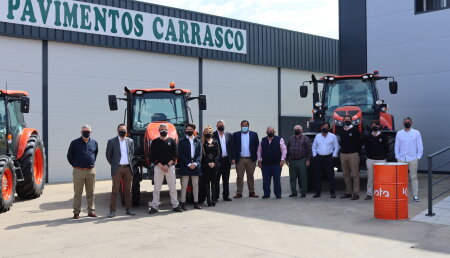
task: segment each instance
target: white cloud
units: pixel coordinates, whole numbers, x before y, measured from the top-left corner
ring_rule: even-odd
[[[338,0],[248,0],[244,1],[232,0],[225,1],[219,0],[141,0],[140,1],[147,2],[189,10],[231,18],[246,21],[302,32],[322,36],[334,38],[338,39]]]

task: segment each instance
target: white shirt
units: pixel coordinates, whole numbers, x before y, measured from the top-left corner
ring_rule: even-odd
[[[314,140],[312,148],[313,156],[319,155],[323,156],[332,154],[334,158],[335,157],[338,157],[339,147],[338,141],[336,136],[332,133],[327,133],[327,135],[328,136],[324,137],[321,132],[320,134],[317,134]]]
[[[228,156],[227,152],[226,143],[226,137],[225,132],[221,135],[218,131],[218,134],[220,142],[222,153],[222,157],[226,157]]]
[[[188,139],[190,143],[191,151],[191,158],[194,158],[195,154],[194,138],[194,137],[185,136],[188,138]]]
[[[122,139],[119,137],[118,136],[119,140],[121,154],[121,158],[119,164],[122,165],[129,165],[128,154],[127,146],[125,138],[123,139]]]
[[[241,131],[241,157],[251,157],[249,146],[250,148],[250,145],[249,132],[245,133],[242,133]]]
[[[397,160],[401,161],[408,162],[412,161],[416,159],[421,159],[423,152],[423,145],[421,135],[419,131],[411,128],[408,132],[405,129],[398,131],[396,136],[395,143],[395,156]]]

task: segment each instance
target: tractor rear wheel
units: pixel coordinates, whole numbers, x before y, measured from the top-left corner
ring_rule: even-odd
[[[5,212],[9,210],[13,204],[15,197],[16,179],[13,162],[10,157],[0,157],[0,178],[1,182],[0,189],[0,213]]]
[[[19,197],[23,199],[31,199],[40,197],[43,191],[45,183],[46,173],[46,167],[44,146],[42,141],[38,135],[31,135],[29,139],[25,150],[23,155],[20,159],[19,162],[22,172],[24,179],[22,182],[18,182],[16,190]]]

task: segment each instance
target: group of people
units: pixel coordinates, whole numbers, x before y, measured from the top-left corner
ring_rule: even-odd
[[[220,183],[222,179],[222,200],[231,201],[229,188],[230,168],[235,165],[237,174],[235,199],[243,198],[244,176],[246,176],[249,198],[260,198],[255,190],[254,175],[256,165],[261,169],[263,180],[263,200],[271,197],[271,185],[273,180],[273,191],[275,198],[280,199],[282,195],[281,182],[281,170],[286,163],[289,167],[291,193],[288,197],[297,197],[297,183],[299,184],[300,198],[306,197],[308,187],[307,170],[312,163],[315,169],[315,193],[312,198],[321,197],[322,175],[327,174],[330,187],[331,198],[336,198],[334,170],[334,160],[339,154],[346,186],[345,194],[341,198],[359,199],[359,185],[360,153],[363,145],[366,151],[368,180],[366,200],[371,200],[373,195],[373,164],[377,162],[385,162],[390,147],[387,138],[381,131],[380,121],[372,121],[371,132],[363,136],[353,122],[351,116],[345,116],[343,129],[337,131],[341,141],[330,130],[330,124],[326,122],[322,124],[320,133],[316,135],[312,145],[308,136],[304,135],[301,125],[295,125],[293,135],[286,141],[276,134],[274,127],[267,127],[266,134],[260,141],[257,133],[250,130],[250,122],[244,119],[240,124],[241,130],[232,134],[225,131],[225,123],[222,119],[217,122],[215,131],[210,125],[204,128],[200,136],[196,135],[196,126],[190,123],[185,126],[185,136],[178,141],[168,136],[168,125],[164,123],[159,124],[159,137],[151,141],[147,158],[154,166],[154,184],[153,199],[149,204],[149,214],[159,213],[160,195],[161,188],[165,178],[169,189],[173,212],[181,212],[188,209],[186,202],[187,189],[191,187],[195,209],[202,209],[202,204],[206,198],[207,206],[215,206],[220,196]],[[73,168],[74,192],[73,210],[74,219],[78,219],[81,209],[81,197],[85,185],[89,217],[96,217],[94,203],[95,163],[98,152],[98,143],[90,137],[91,131],[90,125],[83,125],[80,137],[71,142],[67,156],[69,162]],[[107,142],[106,157],[111,166],[112,185],[109,218],[116,217],[116,202],[121,180],[123,182],[126,214],[132,216],[136,214],[131,205],[131,188],[133,173],[134,144],[132,139],[127,137],[127,126],[121,123],[117,128],[118,135]],[[412,119],[408,117],[402,120],[405,128],[397,133],[395,144],[395,156],[398,161],[408,163],[410,172],[414,200],[418,202],[417,164],[423,153],[422,139],[419,131],[411,128]],[[176,162],[181,176],[181,197],[178,201],[176,185]],[[201,192],[204,198],[198,198]]]

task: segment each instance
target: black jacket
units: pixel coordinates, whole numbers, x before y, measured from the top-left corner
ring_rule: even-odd
[[[232,134],[228,132],[224,132],[225,136],[226,147],[228,158],[230,162],[230,164],[233,159],[233,139]],[[220,143],[219,135],[217,131],[216,130],[213,134],[213,138],[218,141],[220,149],[221,150],[222,150],[221,141]]]
[[[194,139],[194,145],[195,151],[194,158],[191,157],[191,147],[189,139],[185,137],[179,140],[178,149],[178,162],[180,170],[179,173],[183,176],[198,176],[202,175],[201,168],[202,149],[201,142],[200,138],[196,137]],[[197,163],[197,167],[192,170],[187,166],[191,163]]]

